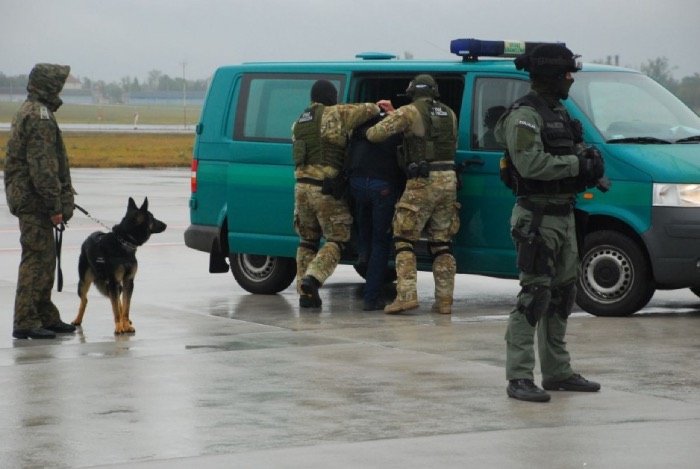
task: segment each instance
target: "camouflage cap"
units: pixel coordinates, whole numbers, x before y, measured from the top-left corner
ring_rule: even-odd
[[[29,75],[27,90],[30,92],[35,92],[39,94],[57,95],[61,92],[70,72],[70,66],[44,63],[39,63],[34,66]]]

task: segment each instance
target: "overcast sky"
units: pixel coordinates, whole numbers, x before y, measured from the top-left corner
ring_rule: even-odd
[[[619,55],[621,65],[637,69],[650,59],[666,56],[677,79],[700,72],[700,0],[277,0],[0,0],[0,72],[10,75],[27,73],[36,62],[51,62],[71,65],[73,75],[118,82],[124,75],[146,80],[149,71],[158,70],[173,77],[182,77],[184,61],[187,79],[206,78],[220,65],[245,61],[346,60],[363,51],[380,51],[402,55],[408,50],[417,59],[450,59],[449,44],[452,38],[508,39],[564,42],[585,61],[601,60],[610,55]]]

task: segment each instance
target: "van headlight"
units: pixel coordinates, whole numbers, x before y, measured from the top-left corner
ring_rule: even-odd
[[[684,207],[696,207],[700,206],[700,184],[673,184],[653,183],[653,206]]]

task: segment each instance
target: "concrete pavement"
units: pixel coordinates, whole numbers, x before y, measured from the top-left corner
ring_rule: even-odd
[[[459,275],[453,316],[448,317],[430,314],[431,276],[419,273],[421,309],[398,316],[361,312],[360,279],[349,266],[342,266],[322,289],[322,312],[299,310],[293,288],[273,296],[249,295],[237,286],[230,274],[208,275],[206,255],[185,248],[181,236],[187,224],[188,170],[75,170],[73,176],[81,204],[109,225],[121,219],[128,195],[140,202],[147,194],[152,211],[169,225],[165,233],[155,236],[137,254],[140,263],[132,309],[136,335],[114,337],[109,302],[93,290],[81,331],[52,341],[19,341],[11,339],[11,318],[19,250],[17,226],[0,197],[0,308],[7,313],[0,323],[0,467],[113,467],[378,468],[545,467],[549,468],[696,467],[700,452],[697,442],[700,431],[700,300],[689,291],[659,292],[645,310],[629,318],[595,318],[579,311],[570,320],[568,339],[575,369],[604,387],[596,394],[556,393],[548,404],[523,403],[505,397],[504,342],[506,319],[518,289],[517,282]],[[97,225],[78,214],[64,237],[64,292],[53,294],[65,320],[71,320],[77,309],[77,246]]]

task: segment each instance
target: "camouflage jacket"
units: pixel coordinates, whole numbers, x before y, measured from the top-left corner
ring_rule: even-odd
[[[28,85],[29,95],[13,119],[10,138],[8,142],[4,176],[5,191],[10,212],[15,215],[26,214],[53,215],[62,213],[66,221],[72,214],[74,207],[74,191],[72,186],[68,159],[60,130],[52,110],[61,105],[58,95],[68,74],[69,67],[39,63],[32,72]],[[40,65],[39,72],[35,72]]]
[[[345,148],[352,130],[359,126],[372,117],[378,115],[380,111],[379,107],[373,103],[360,103],[358,104],[341,104],[325,107],[321,122],[321,137],[324,141],[327,144]],[[338,170],[329,166],[315,165],[308,165],[299,167],[295,171],[295,178],[306,177],[321,180],[327,177],[336,177]],[[292,126],[292,135],[293,133],[294,126]]]
[[[399,108],[367,131],[367,139],[372,142],[378,142],[383,141],[393,135],[401,133],[407,136],[423,137],[427,134],[424,122],[419,110],[412,102]],[[452,110],[450,108],[453,118],[453,135],[457,136],[457,119]],[[455,139],[455,150],[458,145]]]

